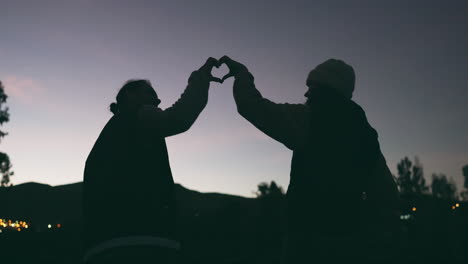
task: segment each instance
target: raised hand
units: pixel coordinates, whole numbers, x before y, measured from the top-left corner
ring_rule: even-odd
[[[233,60],[227,56],[223,56],[219,61],[220,65],[224,63],[225,64],[226,64],[229,69],[229,72],[223,77],[221,81],[223,82],[227,79],[234,76],[234,77],[239,73],[243,71],[248,71],[247,67],[244,65],[238,62]]]
[[[219,78],[212,76],[211,70],[212,72],[213,67],[219,68],[221,64],[217,59],[210,57],[209,57],[207,61],[205,63],[198,71],[203,74],[206,74],[209,78],[210,81],[221,83],[224,81]]]

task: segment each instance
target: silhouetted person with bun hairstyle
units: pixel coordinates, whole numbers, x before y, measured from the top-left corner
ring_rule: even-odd
[[[207,104],[210,81],[222,82],[210,74],[213,66],[220,67],[216,59],[210,58],[200,69],[192,73],[188,81],[188,85],[178,101],[165,110],[158,108],[160,101],[150,82],[146,80],[130,80],[120,89],[115,102],[110,105],[110,110],[114,114],[102,130],[87,159],[84,174],[85,262],[93,264],[110,263],[172,263],[180,245],[175,236],[175,218],[176,206],[174,196],[174,184],[167,153],[165,138],[187,131]]]
[[[253,76],[245,66],[225,56],[219,60],[228,66],[230,71],[222,80],[235,76],[233,91],[238,111],[242,116],[260,130],[293,151],[289,186],[287,193],[287,223],[283,263],[392,263],[397,260],[399,251],[396,245],[399,241],[400,229],[398,209],[398,190],[379,147],[377,132],[371,127],[362,108],[352,100],[355,82],[355,74],[353,68],[341,60],[331,59],[319,65],[309,73],[306,83],[308,89],[305,95],[308,101],[304,104],[278,104],[270,101],[262,96],[255,86]]]

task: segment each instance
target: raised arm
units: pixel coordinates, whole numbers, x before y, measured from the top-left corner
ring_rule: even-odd
[[[164,110],[148,105],[142,106],[139,112],[139,118],[145,130],[151,133],[157,134],[159,136],[166,137],[185,132],[190,128],[206,105],[208,100],[208,92],[211,81],[221,82],[219,78],[214,78],[211,74],[211,70],[214,66],[219,67],[219,62],[211,57],[199,70],[195,71],[190,75],[186,89],[178,100],[170,107]]]
[[[239,114],[245,118],[256,127],[263,132],[274,139],[282,143],[288,148],[293,150],[301,147],[307,139],[308,132],[310,128],[309,108],[305,105],[301,104],[277,104],[263,97],[260,92],[256,89],[253,76],[244,65],[234,61],[227,57],[224,57],[219,61],[227,64],[230,69],[230,73],[223,80],[233,75],[235,78],[233,92]]]

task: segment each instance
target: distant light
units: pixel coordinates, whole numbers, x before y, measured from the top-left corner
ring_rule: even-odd
[[[456,208],[456,206],[452,206],[452,210],[455,210]]]
[[[407,215],[401,215],[400,218],[402,220],[409,220],[412,216],[409,214],[405,214]]]
[[[2,230],[0,228],[0,233],[2,233]]]
[[[25,225],[26,230],[29,226],[27,225]]]
[[[416,206],[415,208],[414,206],[412,209],[413,212],[417,210]]]
[[[48,226],[49,229],[53,227],[52,226],[50,223]]]
[[[57,224],[57,228],[61,228],[61,224]]]
[[[456,207],[460,207],[460,204],[458,203],[455,204]]]
[[[21,230],[21,228],[19,228],[16,230],[20,232]]]

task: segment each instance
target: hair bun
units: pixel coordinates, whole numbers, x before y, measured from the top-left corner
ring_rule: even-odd
[[[110,104],[110,108],[109,106],[111,112],[115,115],[119,112],[119,107],[117,103],[114,102]]]

